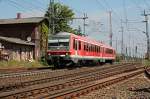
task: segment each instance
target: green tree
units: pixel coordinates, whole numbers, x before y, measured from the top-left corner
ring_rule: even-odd
[[[61,31],[66,32],[72,32],[74,31],[70,26],[68,23],[73,20],[74,15],[75,15],[72,9],[71,10],[68,6],[60,4],[61,3],[53,3],[52,6],[54,9],[55,10],[51,11],[51,5],[49,5],[48,11],[47,10],[45,16],[49,18],[49,19],[51,23],[53,19],[55,26],[55,33],[57,33]],[[50,25],[50,30],[52,30],[52,25]],[[48,13],[51,12],[53,12],[53,15],[52,17],[52,13]]]

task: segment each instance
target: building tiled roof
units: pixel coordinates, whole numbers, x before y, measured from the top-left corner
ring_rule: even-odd
[[[32,17],[30,18],[22,18],[16,19],[18,18],[10,19],[0,19],[0,25],[7,24],[15,24],[28,23],[38,23],[44,20],[45,19],[47,18],[41,17]]]
[[[14,43],[24,45],[35,45],[35,43],[31,42],[30,42],[23,40],[17,38],[5,37],[0,36],[0,40],[10,42],[10,43]]]

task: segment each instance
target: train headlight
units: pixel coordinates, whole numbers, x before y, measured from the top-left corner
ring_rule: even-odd
[[[69,55],[67,52],[66,55]]]

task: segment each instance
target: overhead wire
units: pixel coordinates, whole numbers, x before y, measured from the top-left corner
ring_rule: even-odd
[[[103,4],[98,0],[95,1],[97,2],[99,7],[101,7],[105,10],[107,10],[107,8],[105,8]]]
[[[18,4],[17,6],[14,2],[9,1],[11,2],[7,2],[9,3],[8,6],[9,4],[15,8],[23,11],[26,11],[24,10],[19,7],[18,8]]]
[[[108,0],[103,0],[106,5],[107,6],[108,6],[113,13],[120,19],[121,19],[120,15],[111,7],[107,1]]]
[[[7,1],[16,6],[16,8],[22,9],[26,11],[25,8],[26,10],[26,8],[22,6],[13,0],[9,0]]]
[[[100,8],[101,6],[104,10],[109,11],[107,8],[111,8],[110,9],[114,12],[111,7],[107,5],[106,1],[105,4],[106,5],[109,7],[106,8],[99,0],[96,0],[96,1],[99,5]],[[118,18],[117,19],[113,17],[112,17],[117,23],[118,21],[117,25],[120,26],[120,21],[119,23],[118,19],[122,19],[121,18],[117,16]],[[115,15],[116,15],[116,14],[115,13]]]
[[[127,10],[126,6],[126,2],[127,1],[123,0],[123,11],[125,20],[126,26],[128,26],[127,22],[128,22]]]
[[[26,0],[23,0],[21,2],[24,2],[24,3],[22,3],[20,5],[25,6],[25,7],[30,7],[30,9],[34,10],[35,9],[41,11],[41,12],[45,12],[45,9],[39,6],[39,5],[35,5],[35,3],[33,3],[30,1],[30,3],[27,1]],[[17,1],[15,2],[19,2],[20,0]],[[14,0],[15,1],[15,0]]]
[[[24,8],[18,5],[16,2],[10,0],[8,1],[4,1],[9,3],[10,4],[7,4],[13,7],[18,10],[25,12],[27,12],[26,8]],[[35,15],[33,14],[31,13],[31,15]]]
[[[39,11],[44,13],[45,12],[47,11],[44,11],[43,7],[41,11],[41,9],[39,9],[40,8],[34,5],[34,7],[32,3],[32,5],[26,2],[24,3],[20,3],[19,1],[13,0],[8,0],[9,3],[13,4],[13,5],[15,8],[23,10],[25,12],[34,12],[36,9],[37,11],[40,10]],[[35,16],[35,14],[33,13],[29,13],[32,15],[30,16]],[[22,0],[22,1],[23,1],[24,0]]]

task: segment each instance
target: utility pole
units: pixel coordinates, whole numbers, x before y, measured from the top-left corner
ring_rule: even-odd
[[[54,0],[50,0],[50,11],[49,9],[50,19],[52,21],[48,21],[50,22],[49,27],[49,28],[52,27],[51,33],[54,34],[55,34],[55,27],[56,23],[55,25],[55,20],[60,19],[68,19],[70,18],[63,18],[59,17],[56,18],[55,16],[54,9],[55,11],[54,6]],[[85,24],[86,20],[87,18],[88,20],[87,14],[84,13],[84,17],[71,18],[70,19],[79,19],[83,19],[84,23],[83,24],[84,29],[84,33],[85,35],[85,30],[86,22]]]
[[[87,24],[86,23],[86,19],[88,19],[87,14],[86,16],[85,12],[83,17],[79,17],[69,18],[60,18],[62,17],[58,18],[60,17],[54,19],[72,19],[77,20],[82,19],[84,23],[83,24],[83,32],[85,35],[85,28]]]
[[[124,49],[124,38],[123,35],[124,37],[123,33],[124,31],[122,23],[122,18],[121,21],[121,54],[123,59]]]
[[[117,47],[118,43],[118,38],[116,36],[116,53],[118,49],[118,45]]]
[[[110,37],[110,46],[112,46],[112,35],[113,37],[112,30],[112,13],[113,12],[109,11],[109,25]]]
[[[84,22],[83,26],[84,30],[84,35],[85,33],[85,28],[86,24],[85,21],[87,18],[87,16],[84,12],[84,17],[83,18]]]
[[[150,59],[150,44],[149,33],[148,20],[148,15],[150,15],[150,14],[146,14],[145,10],[144,9],[144,14],[143,14],[145,17],[145,21],[142,21],[146,23],[146,32],[143,32],[146,34],[147,40],[147,58]]]

